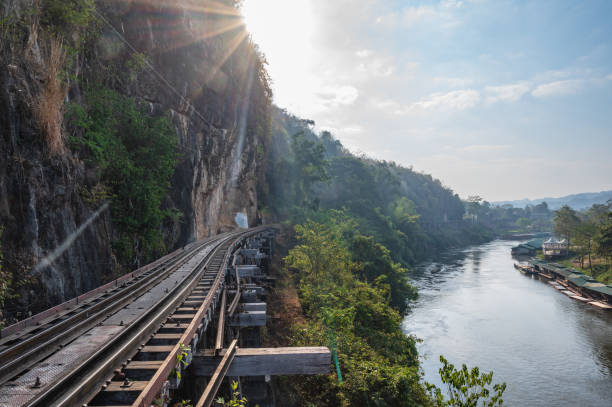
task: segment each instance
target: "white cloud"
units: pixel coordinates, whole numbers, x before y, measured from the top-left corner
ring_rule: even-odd
[[[355,55],[360,58],[366,58],[372,55],[373,53],[373,51],[368,49],[363,49],[355,52]]]
[[[608,80],[612,80],[612,74],[610,74],[606,76],[607,81]]]
[[[364,130],[362,126],[358,125],[352,125],[350,126],[344,127],[340,129],[339,130],[340,133],[347,134],[356,134],[363,133]]]
[[[471,78],[455,77],[440,76],[440,77],[433,77],[434,82],[442,84],[448,86],[452,88],[460,88],[472,85],[475,81]]]
[[[552,82],[544,84],[538,86],[532,91],[532,95],[536,97],[546,97],[558,95],[564,95],[571,94],[577,92],[581,87],[584,81],[576,79],[572,79],[568,80],[564,80]]]
[[[467,89],[463,90],[457,90],[445,93],[434,93],[419,101],[406,106],[392,99],[377,99],[375,98],[370,101],[372,107],[389,112],[395,115],[404,115],[421,110],[463,110],[471,108],[477,105],[480,100],[480,93],[472,89]]]
[[[486,99],[487,103],[493,103],[502,101],[505,102],[515,102],[519,100],[522,96],[530,91],[530,86],[525,82],[520,82],[518,83],[505,85],[495,86],[489,86],[485,87]]]
[[[439,28],[452,28],[461,24],[456,18],[455,12],[463,6],[463,1],[451,0],[443,0],[439,4],[430,6],[428,5],[412,6],[404,8],[398,12],[393,12],[377,17],[375,22],[390,28],[395,28],[399,26],[408,27],[412,27],[425,22],[436,25]]]
[[[445,108],[459,110],[464,110],[476,106],[480,99],[480,94],[478,91],[471,89],[467,89],[463,90],[457,90],[446,93],[434,93],[427,98],[413,104],[414,108],[429,109]]]
[[[350,105],[355,102],[359,95],[358,90],[352,86],[344,85],[346,86],[328,86],[326,87],[316,94],[317,97],[322,104],[330,107],[337,107],[343,105]]]
[[[370,103],[374,108],[382,110],[386,110],[395,112],[399,112],[401,110],[402,106],[396,101],[389,99],[379,99],[375,98],[370,101]]]
[[[433,7],[423,6],[417,7],[408,7],[402,11],[401,19],[402,23],[408,26],[411,26],[420,22],[423,20],[436,15],[436,11]]]
[[[357,66],[357,72],[361,74],[365,75],[366,78],[373,77],[384,77],[389,76],[394,73],[396,69],[394,65],[390,62],[381,58],[373,58],[365,62],[361,63]]]
[[[463,5],[463,1],[455,0],[445,0],[440,3],[440,4],[442,8],[452,9],[455,8],[461,8]]]

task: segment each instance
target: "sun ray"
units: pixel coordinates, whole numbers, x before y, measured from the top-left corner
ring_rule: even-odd
[[[245,22],[238,10],[216,2],[208,1],[205,6],[197,5],[186,7],[170,6],[157,0],[151,1],[140,0],[138,3],[149,6],[151,9],[148,14],[148,18],[132,23],[129,29],[133,32],[140,33],[152,29],[162,33],[166,40],[166,46],[162,49],[158,48],[159,52],[169,52],[196,44],[201,41],[213,38],[235,30],[245,30]],[[196,24],[190,25],[190,28],[186,28],[184,23],[177,14],[187,10],[190,19],[196,20]],[[151,7],[153,5],[159,5],[159,7]]]
[[[229,58],[230,58],[243,41],[247,38],[248,34],[245,29],[244,31],[239,32],[237,36],[233,38],[231,43],[227,47],[227,51],[214,66],[212,70],[206,78],[205,83],[206,84],[215,77],[218,72]]]

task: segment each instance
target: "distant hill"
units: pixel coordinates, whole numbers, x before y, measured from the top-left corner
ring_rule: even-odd
[[[550,209],[555,210],[565,205],[567,205],[577,210],[587,209],[594,204],[603,204],[612,199],[612,190],[608,191],[606,191],[587,193],[580,193],[557,198],[550,198],[550,197],[532,200],[528,199],[509,201],[501,201],[491,203],[498,206],[509,204],[515,207],[519,207],[523,208],[528,205],[536,205],[546,201]]]

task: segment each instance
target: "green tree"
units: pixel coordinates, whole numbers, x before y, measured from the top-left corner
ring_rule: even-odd
[[[381,244],[375,242],[373,237],[367,237],[359,235],[354,238],[351,247],[351,251],[353,259],[357,264],[358,269],[364,276],[363,280],[389,291],[390,297],[390,304],[402,314],[408,309],[407,301],[416,299],[417,295],[417,290],[408,282],[408,270],[392,260],[389,250]]]
[[[516,226],[521,230],[525,230],[531,225],[531,221],[530,219],[525,217],[520,217],[516,222]]]
[[[437,407],[476,407],[480,404],[487,407],[501,406],[503,402],[502,396],[506,388],[506,383],[494,384],[492,389],[490,388],[493,376],[493,372],[485,373],[480,374],[478,366],[470,369],[463,363],[461,369],[457,369],[442,356],[440,356],[440,360],[443,365],[439,370],[441,380],[446,386],[448,399],[445,398],[441,389],[431,384],[427,384],[428,389]]]
[[[589,268],[591,272],[593,272],[591,255],[593,250],[593,242],[598,230],[598,226],[594,219],[588,216],[578,224],[576,228],[575,235],[576,242],[579,247],[581,267],[584,268],[584,257],[588,256]]]
[[[568,243],[568,248],[571,243],[571,238],[573,238],[576,233],[578,227],[580,223],[580,220],[575,210],[568,206],[569,205],[565,205],[556,211],[554,219],[554,229],[555,233],[561,236],[566,238]]]
[[[334,406],[411,406],[428,404],[426,392],[419,380],[417,352],[414,339],[405,335],[401,329],[402,316],[397,311],[389,306],[389,287],[381,282],[369,283],[358,278],[360,266],[353,261],[355,254],[348,243],[344,225],[334,222],[343,221],[342,217],[331,217],[324,223],[309,221],[295,227],[298,243],[284,260],[288,269],[294,271],[301,303],[307,319],[304,325],[297,325],[292,342],[296,346],[317,345],[336,346],[343,380],[341,385],[335,376],[319,376],[302,379],[296,384],[303,399],[301,405]],[[368,240],[362,242],[373,251],[366,256],[373,263],[390,265],[388,253]],[[377,254],[385,259],[375,259]]]
[[[612,262],[612,212],[609,212],[605,221],[600,227],[595,237],[596,249],[596,253]]]
[[[308,139],[303,132],[299,132],[292,137],[291,144],[296,167],[295,191],[296,201],[299,204],[306,203],[311,206],[315,201],[310,199],[312,186],[317,182],[327,181],[329,177],[328,171],[329,163],[325,158],[325,147],[321,144]]]

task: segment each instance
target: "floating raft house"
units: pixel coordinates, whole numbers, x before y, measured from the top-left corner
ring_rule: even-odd
[[[514,247],[512,247],[511,252],[514,255],[534,255],[537,250],[542,250],[543,240],[541,239],[533,239],[528,242],[520,244]]]
[[[581,271],[555,263],[550,263],[535,259],[529,262],[538,273],[551,277],[556,281],[551,281],[550,284],[556,287],[555,283],[560,283],[573,291],[576,296],[581,297],[579,300],[586,299],[590,300],[589,304],[596,306],[603,309],[612,309],[612,286],[604,284],[581,272]]]

